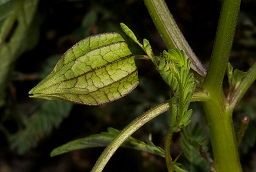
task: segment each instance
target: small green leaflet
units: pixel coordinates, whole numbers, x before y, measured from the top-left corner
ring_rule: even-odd
[[[235,90],[237,89],[241,82],[244,77],[245,77],[246,73],[246,72],[241,71],[237,69],[233,69],[232,65],[229,63],[228,62],[227,71],[228,80],[230,88],[230,89]]]
[[[172,116],[171,125],[177,131],[188,125],[190,122],[190,118],[193,110],[188,110],[191,98],[195,90],[195,82],[193,74],[190,71],[190,62],[182,50],[174,49],[170,49],[172,50],[164,51],[162,56],[156,58],[157,61],[154,63],[158,64],[157,68],[161,76],[164,80],[171,88],[173,97],[171,97],[172,111]]]
[[[66,52],[57,64],[51,73],[29,92],[30,97],[37,98],[42,98],[52,100],[57,99],[90,105],[97,105],[109,102],[120,98],[124,96],[134,89],[138,84],[138,75],[137,68],[135,64],[134,57],[128,47],[123,38],[117,33],[106,33],[85,38],[66,51]]]

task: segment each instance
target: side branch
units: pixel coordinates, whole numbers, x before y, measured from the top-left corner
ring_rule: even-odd
[[[250,68],[246,74],[246,75],[242,80],[240,84],[236,90],[233,94],[231,98],[230,107],[233,110],[237,104],[242,98],[248,89],[253,83],[256,79],[256,63],[254,63],[254,65]]]
[[[141,127],[148,122],[159,115],[167,111],[170,107],[169,103],[163,103],[151,109],[134,120],[127,126],[123,129],[119,135],[107,146],[99,158],[91,171],[92,172],[100,172],[102,171],[109,160],[115,152],[128,137],[130,136]]]

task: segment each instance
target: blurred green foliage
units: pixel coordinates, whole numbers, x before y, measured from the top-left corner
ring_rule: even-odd
[[[84,150],[73,152],[49,159],[49,154],[52,149],[68,141],[104,131],[109,127],[121,129],[133,119],[155,105],[166,100],[169,96],[168,87],[153,68],[151,62],[137,61],[140,81],[140,85],[130,94],[122,99],[112,103],[96,107],[73,105],[62,102],[48,102],[32,100],[28,98],[27,92],[51,71],[61,55],[72,45],[87,36],[94,34],[113,31],[121,33],[118,23],[123,22],[131,27],[139,39],[144,38],[149,39],[156,54],[162,51],[165,47],[152,22],[146,10],[142,1],[130,0],[119,1],[115,0],[46,0],[42,1],[32,0],[0,0],[0,115],[0,160],[2,165],[0,171],[5,166],[13,170],[26,171],[83,171],[90,170],[102,149]],[[193,49],[203,62],[208,62],[216,28],[220,2],[212,1],[202,1],[174,0],[167,1],[173,14]],[[192,106],[193,110],[192,120],[186,131],[180,135],[176,135],[172,144],[173,156],[177,156],[181,153],[181,158],[184,168],[193,171],[204,171],[209,169],[209,163],[207,158],[211,157],[206,121],[198,106]],[[245,70],[255,62],[256,2],[247,0],[243,2],[234,45],[230,60],[234,68]],[[255,86],[252,86],[247,95],[236,109],[234,119],[238,127],[243,116],[249,116],[250,123],[240,146],[242,160],[244,171],[255,171],[256,167],[254,158],[256,151],[256,137],[255,133],[256,127]],[[143,152],[120,150],[107,167],[106,171],[114,171],[117,165],[125,167],[126,171],[166,171],[163,159]],[[146,141],[151,134],[154,144],[161,147],[168,127],[169,115],[163,114],[135,133],[135,137]],[[141,54],[139,48],[127,39],[130,48],[136,54]],[[188,151],[183,151],[183,147],[189,147]],[[197,158],[204,154],[205,158]],[[60,168],[64,166],[64,170]]]

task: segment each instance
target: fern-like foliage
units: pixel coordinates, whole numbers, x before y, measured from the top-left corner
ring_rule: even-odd
[[[55,128],[58,127],[63,120],[69,113],[71,109],[72,105],[72,104],[66,102],[56,101],[44,101],[40,106],[28,120],[23,129],[18,131],[18,132],[9,136],[10,147],[18,152],[16,153],[23,154],[30,149],[36,146],[40,140],[41,140]]]
[[[171,126],[174,130],[174,131],[178,131],[182,128],[186,126],[190,123],[190,118],[193,110],[188,110],[189,103],[193,93],[195,89],[195,84],[193,75],[190,71],[190,64],[189,60],[185,56],[184,52],[176,49],[173,49],[168,51],[164,51],[162,56],[157,57],[156,60],[157,68],[160,74],[166,83],[170,86],[171,90],[172,117]]]
[[[208,140],[206,136],[207,129],[206,129],[204,125],[202,125],[202,117],[200,116],[193,116],[192,118],[192,122],[186,127],[182,130],[180,140],[180,144],[183,151],[182,155],[186,157],[186,161],[182,163],[184,168],[185,167],[188,171],[192,172],[203,171],[210,171],[211,166],[212,164],[212,160],[208,153]]]
[[[154,55],[150,44],[147,39],[143,39],[143,44],[140,43],[135,35],[130,28],[128,28],[125,24],[121,23],[121,27],[124,32],[137,44],[141,47],[154,64],[159,72],[164,81],[170,86],[171,90],[171,97],[172,115],[171,126],[173,129],[173,131],[178,131],[182,128],[186,126],[190,123],[190,118],[193,110],[188,110],[189,103],[192,96],[195,90],[195,83],[193,75],[190,71],[190,62],[182,50],[174,49],[169,50],[163,52],[163,55],[159,56]]]

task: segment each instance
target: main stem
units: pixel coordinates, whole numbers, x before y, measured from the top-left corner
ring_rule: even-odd
[[[205,80],[203,87],[208,93],[209,97],[209,101],[203,103],[209,126],[214,159],[214,167],[217,172],[241,172],[241,166],[239,158],[238,149],[232,118],[232,114],[233,110],[228,103],[223,93],[222,84],[232,45],[240,6],[240,0],[223,0],[222,8],[214,46],[212,56],[211,62]]]
[[[222,84],[225,73],[231,50],[233,42],[237,20],[238,15],[240,7],[240,0],[223,0],[222,8],[221,10],[218,27],[217,31],[210,64],[205,80],[204,87],[207,88],[207,91],[218,95],[222,93]]]
[[[214,166],[216,171],[231,172],[241,171],[241,167],[238,154],[237,146],[232,119],[232,109],[227,102],[222,89],[222,84],[232,45],[240,6],[240,0],[223,0],[220,18],[210,65],[203,86],[208,96],[208,101],[203,103],[206,114],[208,120],[209,126],[214,157]],[[190,46],[179,46],[184,45],[185,39],[175,35],[182,35],[179,31],[166,5],[163,0],[144,0],[150,14],[157,28],[169,48],[175,46],[182,49],[185,49]],[[194,63],[195,66],[201,68],[199,63]],[[203,73],[195,68],[194,68],[199,73]],[[192,59],[192,65],[193,63],[193,57]]]
[[[213,151],[214,161],[214,167],[216,171],[217,172],[242,172],[241,168],[238,151],[238,147],[232,119],[232,111],[229,110],[228,106],[225,106],[226,102],[220,99],[219,98],[219,102],[217,98],[217,101],[213,100],[208,101],[204,103],[204,106],[207,117],[209,129],[210,131],[211,143]]]

